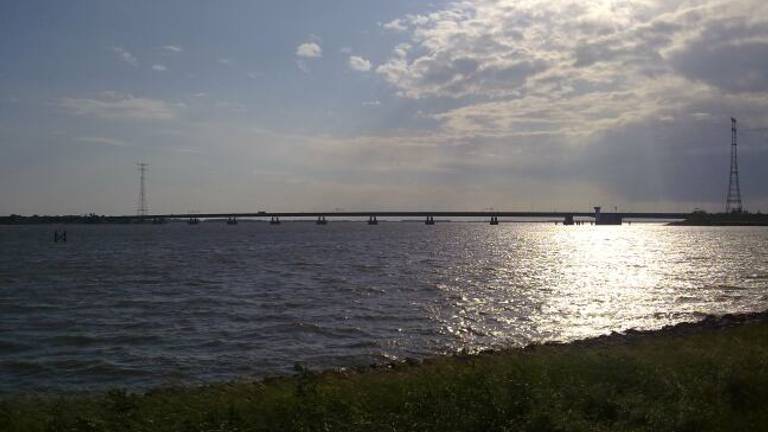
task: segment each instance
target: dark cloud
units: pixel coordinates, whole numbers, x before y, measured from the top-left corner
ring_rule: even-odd
[[[499,64],[493,65],[480,71],[476,75],[476,79],[480,80],[484,85],[509,88],[514,88],[520,86],[525,83],[528,78],[546,70],[548,66],[546,62],[533,60],[535,61],[521,61],[509,64]]]
[[[672,63],[679,72],[692,79],[699,80],[728,91],[737,92],[768,92],[768,24],[752,25],[747,22],[747,17],[712,22],[704,29],[699,37],[689,44],[672,58]]]

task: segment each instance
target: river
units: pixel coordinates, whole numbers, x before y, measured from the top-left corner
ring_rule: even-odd
[[[361,222],[330,221],[326,226],[288,221],[278,226],[244,221],[234,227],[220,223],[149,225],[69,225],[67,243],[53,243],[54,226],[0,226],[0,392],[101,390],[114,387],[141,388],[290,373],[296,361],[315,369],[356,366],[449,353],[516,346],[545,341],[568,341],[632,328],[651,329],[678,322],[698,320],[703,314],[754,311],[768,308],[768,229],[759,227],[671,227],[655,224],[612,226],[569,226],[535,223],[439,223],[435,225],[383,221],[375,227]]]

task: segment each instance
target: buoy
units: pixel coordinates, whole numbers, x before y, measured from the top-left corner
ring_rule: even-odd
[[[67,240],[67,234],[66,230],[58,230],[58,229],[54,231],[54,242],[57,243],[62,242],[66,242]]]

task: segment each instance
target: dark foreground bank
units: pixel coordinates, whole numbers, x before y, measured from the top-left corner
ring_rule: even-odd
[[[298,367],[296,376],[252,382],[236,382],[199,387],[158,389],[141,395],[115,391],[106,394],[54,396],[49,395],[0,397],[0,431],[300,431],[304,430],[363,431],[551,431],[592,430],[707,431],[765,430],[768,420],[768,313],[711,317],[697,324],[682,324],[653,332],[629,332],[563,345],[534,346],[525,349],[437,358],[420,363],[410,362],[359,371],[313,373]]]

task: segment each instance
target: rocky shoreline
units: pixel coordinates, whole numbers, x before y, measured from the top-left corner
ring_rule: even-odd
[[[649,330],[642,330],[630,329],[605,335],[559,344],[568,345],[605,345],[621,343],[629,343],[648,338],[671,336],[687,336],[695,334],[732,328],[751,323],[768,323],[768,309],[766,311],[719,315],[707,314],[700,320],[667,325],[659,329]]]

